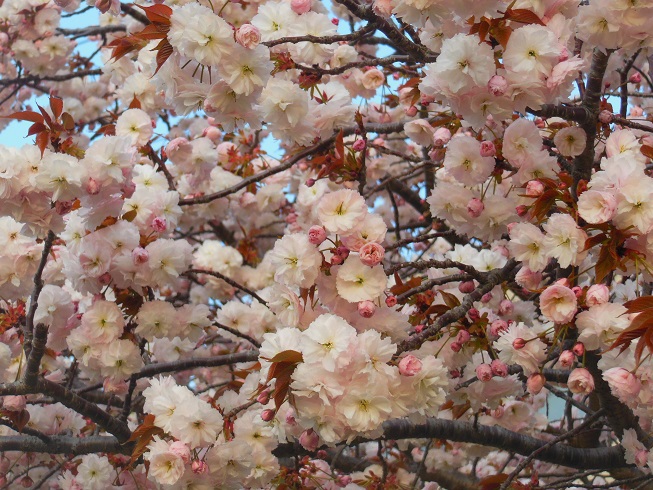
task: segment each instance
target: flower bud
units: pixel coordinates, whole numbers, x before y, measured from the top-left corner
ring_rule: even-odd
[[[524,217],[527,215],[528,211],[528,207],[525,205],[518,205],[516,208],[516,213],[517,213],[519,217]]]
[[[417,113],[418,111],[416,106],[412,105],[405,110],[406,115],[409,117],[414,117]]]
[[[483,157],[494,157],[496,154],[496,148],[493,142],[489,141],[484,141],[481,143],[480,154]]]
[[[468,215],[472,218],[478,218],[482,213],[484,209],[484,203],[480,199],[476,198],[472,198],[467,205],[467,211]]]
[[[513,341],[512,345],[514,349],[518,350],[523,349],[526,345],[526,341],[522,338],[517,338]]]
[[[505,299],[500,302],[498,310],[498,314],[502,316],[511,315],[514,311],[514,306],[512,302],[512,301]]]
[[[494,359],[490,364],[492,371],[494,375],[502,378],[508,376],[508,367],[505,362],[498,359]]]
[[[269,402],[270,398],[270,390],[268,389],[264,389],[257,397],[257,402],[263,405],[265,405]]]
[[[22,477],[20,481],[21,486],[25,488],[31,488],[34,483],[33,479],[27,475],[23,477]]]
[[[469,332],[465,330],[459,330],[457,335],[456,338],[456,342],[461,343],[459,344],[464,344],[470,340],[471,336]]]
[[[136,247],[132,252],[132,258],[133,264],[137,266],[148,262],[149,258],[149,252],[145,249],[140,247]]]
[[[194,460],[191,465],[192,472],[195,474],[203,474],[208,473],[209,468],[208,467],[207,463],[204,461],[198,460]]]
[[[261,39],[261,34],[259,29],[255,26],[251,24],[242,24],[238,29],[235,34],[235,39],[237,43],[244,47],[248,49],[253,49],[260,43]],[[310,6],[310,0],[309,1]]]
[[[540,393],[546,381],[545,377],[540,373],[533,373],[528,377],[527,382],[527,388],[528,392],[534,395]]]
[[[485,382],[492,380],[493,374],[492,370],[491,365],[483,363],[476,367],[475,371],[477,376],[480,381]]]
[[[594,306],[607,303],[609,300],[610,292],[607,286],[603,284],[596,284],[589,287],[586,294],[586,302],[587,306]]]
[[[326,231],[322,226],[314,225],[309,229],[308,234],[310,243],[314,245],[319,245],[325,241],[327,237]]]
[[[572,291],[578,300],[581,297],[583,292],[582,288],[578,286],[575,286],[571,288]]]
[[[165,218],[159,217],[155,217],[152,221],[151,226],[153,230],[159,233],[165,232],[167,228],[167,223]]]
[[[371,318],[374,314],[376,309],[375,305],[372,301],[366,300],[358,303],[357,308],[359,315],[365,318]]]
[[[576,358],[574,354],[571,350],[564,350],[560,355],[558,361],[562,367],[566,368],[570,368],[573,364]]]
[[[491,331],[492,336],[497,337],[508,329],[508,324],[506,321],[502,320],[495,320],[491,323],[490,328],[490,333]]]
[[[570,373],[567,384],[570,391],[577,394],[590,394],[594,389],[594,380],[590,372],[584,368],[576,368]]]
[[[304,449],[311,452],[316,450],[318,446],[319,442],[319,437],[317,433],[312,429],[307,429],[300,435],[299,442]]]
[[[291,0],[291,8],[296,14],[300,15],[307,12],[311,10],[311,0]]]
[[[630,83],[637,84],[641,83],[642,79],[641,74],[637,72],[635,72],[629,77],[629,81]]]
[[[399,373],[404,376],[413,376],[417,374],[421,371],[422,367],[422,361],[414,356],[412,355],[406,355],[399,363]]]
[[[306,180],[305,185],[310,188],[314,186],[316,182],[316,180],[312,178],[310,178]]]
[[[526,185],[526,190],[525,194],[530,197],[537,197],[543,194],[544,190],[544,185],[538,180],[530,180]]]
[[[471,321],[474,322],[478,321],[480,318],[480,314],[477,308],[471,308],[468,312],[468,316]]]
[[[489,92],[496,96],[500,96],[505,94],[508,88],[508,83],[506,79],[502,76],[498,75],[493,75],[488,82],[488,88]]]
[[[266,409],[261,412],[261,419],[266,422],[269,422],[274,419],[275,415],[275,411],[271,409]]]
[[[352,149],[357,152],[363,151],[366,147],[366,141],[362,139],[357,139],[352,146]]]
[[[459,342],[453,341],[450,347],[453,352],[458,353],[462,348],[462,344],[458,343]]]
[[[397,305],[397,297],[393,295],[390,296],[386,297],[385,301],[386,305],[387,306],[391,308]]]
[[[572,350],[575,355],[579,357],[582,356],[585,352],[585,348],[583,343],[582,342],[578,342],[573,346]]]
[[[86,188],[86,192],[90,195],[96,195],[100,192],[101,186],[101,184],[96,180],[91,177],[90,176],[85,186]]]
[[[384,248],[379,244],[374,242],[370,242],[362,246],[359,250],[359,258],[364,265],[371,267],[378,265],[383,260],[385,252]]]
[[[449,142],[451,138],[451,132],[448,128],[442,127],[438,127],[435,131],[433,135],[433,142],[434,146],[438,148],[442,148],[445,144]]]

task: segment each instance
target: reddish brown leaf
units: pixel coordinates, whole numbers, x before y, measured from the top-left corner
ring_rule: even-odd
[[[57,119],[62,115],[63,109],[63,101],[60,97],[50,96],[49,103],[50,101],[50,107],[55,118],[56,119]]]
[[[530,10],[526,9],[508,9],[505,13],[505,19],[517,22],[528,24],[535,24],[543,26],[545,25],[543,21],[536,14]]]
[[[653,147],[648,145],[642,145],[640,148],[640,152],[647,157],[653,159]]]
[[[49,133],[47,132],[40,132],[36,137],[36,144],[39,148],[41,152],[42,157],[48,145],[49,141]]]
[[[504,473],[500,473],[486,477],[480,480],[478,484],[481,490],[498,490],[503,482],[508,478],[508,475]]]
[[[404,293],[412,289],[421,285],[422,279],[421,277],[413,277],[408,282],[394,285],[390,289],[393,295],[399,295]]]
[[[28,137],[48,130],[48,128],[42,123],[35,123],[30,126],[30,127],[27,134]]]
[[[135,5],[144,11],[148,19],[149,20],[154,23],[165,24],[170,24],[170,20],[172,13],[172,9],[166,5],[160,4],[155,4],[155,5],[144,7],[145,6]]]
[[[439,292],[443,299],[446,305],[451,309],[456,307],[460,305],[460,302],[456,296],[450,293],[443,291],[439,291]]]
[[[604,244],[601,248],[599,254],[595,267],[595,271],[596,281],[598,283],[602,282],[605,277],[607,277],[610,272],[614,271],[618,264],[611,252],[609,244]]]
[[[65,130],[70,132],[74,130],[75,126],[75,123],[73,118],[68,112],[64,112],[61,116],[61,117],[63,124]]]
[[[586,251],[603,242],[607,237],[606,233],[601,233],[594,236],[590,237],[586,240],[584,250],[582,251]]]
[[[297,351],[291,350],[286,350],[276,354],[272,359],[262,358],[270,362],[275,363],[283,362],[298,363],[303,361],[303,357],[301,353]]]
[[[36,112],[32,111],[22,111],[16,112],[11,114],[7,116],[0,116],[0,117],[4,118],[13,119],[32,122],[35,123],[43,123],[44,119],[42,115]]]
[[[649,309],[653,309],[653,296],[643,296],[627,302],[622,305],[628,309],[628,313],[637,313],[642,312]]]
[[[141,104],[137,97],[135,96],[134,96],[129,106],[129,109],[141,109]]]
[[[172,54],[173,53],[173,49],[167,39],[163,39],[157,46],[156,50],[158,50],[156,58],[157,63],[157,67],[154,74],[156,74],[163,65]]]

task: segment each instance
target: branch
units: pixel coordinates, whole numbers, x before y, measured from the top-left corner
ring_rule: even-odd
[[[517,263],[514,259],[510,259],[502,269],[497,269],[490,272],[486,277],[486,282],[464,298],[461,305],[454,308],[442,315],[430,326],[418,333],[400,343],[397,350],[397,354],[410,350],[417,349],[430,337],[438,332],[444,327],[464,317],[471,308],[474,302],[480,300],[483,295],[490,291],[497,285],[511,277],[516,273]]]
[[[182,371],[194,368],[203,367],[213,367],[232,364],[258,361],[259,350],[252,350],[232,354],[203,358],[186,359],[165,363],[151,364],[145,367],[140,371],[131,376],[135,379],[150,377],[158,374]]]
[[[34,453],[65,454],[79,455],[95,453],[109,453],[130,455],[132,451],[132,444],[122,444],[114,437],[93,436],[84,438],[79,438],[68,436],[51,436],[47,443],[37,437],[25,435],[23,436],[6,436],[0,437],[0,452],[11,451],[16,451]]]
[[[242,291],[254,298],[262,304],[267,306],[267,302],[260,297],[257,293],[242,285],[230,278],[218,272],[200,269],[190,269],[183,274],[190,274],[194,273],[199,274],[204,274],[212,276],[222,280],[227,283],[233,287]]]
[[[24,349],[28,355],[31,347],[32,336],[34,332],[34,318],[38,305],[38,298],[44,285],[42,280],[42,276],[55,236],[55,235],[50,229],[44,241],[44,246],[39,264],[33,280],[34,286],[30,298],[30,306],[27,312],[24,335],[25,336]]]
[[[593,53],[591,68],[588,76],[586,89],[581,106],[586,112],[586,119],[579,125],[585,132],[587,139],[586,146],[582,154],[575,158],[572,174],[574,180],[574,184],[571,191],[575,198],[578,184],[581,180],[588,181],[590,180],[595,153],[594,144],[596,136],[601,94],[603,89],[603,79],[611,52],[604,53],[596,47]]]
[[[343,35],[321,36],[306,35],[300,36],[291,36],[260,43],[268,47],[272,47],[281,44],[303,42],[311,42],[317,44],[330,44],[345,41],[356,41],[363,37],[367,34],[372,33],[377,29],[376,25],[372,22],[359,30],[352,33]]]
[[[76,78],[89,76],[102,75],[102,69],[92,69],[90,70],[86,70],[60,75],[29,75],[12,79],[4,80],[0,80],[0,86],[7,86],[15,84],[23,84],[35,82],[51,81],[56,82],[70,80]]]

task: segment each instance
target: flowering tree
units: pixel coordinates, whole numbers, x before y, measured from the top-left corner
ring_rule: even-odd
[[[653,152],[653,82],[648,62],[653,1],[561,0],[400,1],[314,0],[168,0],[131,4],[105,0],[83,7],[78,0],[5,0],[0,6],[0,111],[3,123],[28,121],[31,144],[0,150],[0,488],[106,489],[339,488],[403,489],[650,488],[653,484],[653,295],[653,181],[650,175]],[[100,10],[99,25],[59,28],[62,17],[77,18],[89,9]],[[81,40],[95,48],[85,55],[76,48]]]

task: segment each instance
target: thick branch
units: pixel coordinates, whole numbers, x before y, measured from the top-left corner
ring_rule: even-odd
[[[397,352],[399,353],[419,348],[429,337],[437,333],[444,327],[456,321],[465,316],[472,307],[473,303],[481,299],[483,295],[490,291],[497,285],[514,275],[517,263],[514,259],[510,259],[504,267],[490,272],[487,276],[485,283],[466,296],[461,305],[454,308],[442,315],[430,326],[418,333],[400,343]]]
[[[200,367],[213,367],[233,364],[247,362],[253,362],[258,360],[258,350],[252,350],[237,353],[219,356],[203,358],[186,359],[167,363],[152,364],[144,367],[141,371],[132,375],[132,378],[139,379],[153,376],[159,374],[182,371]]]
[[[6,436],[0,437],[0,452],[11,451],[16,451],[34,453],[63,454],[79,455],[97,453],[109,453],[130,455],[133,449],[131,444],[122,444],[114,437],[95,436],[83,438],[79,438],[67,436],[50,436],[48,443],[34,436],[22,435],[24,436]]]

